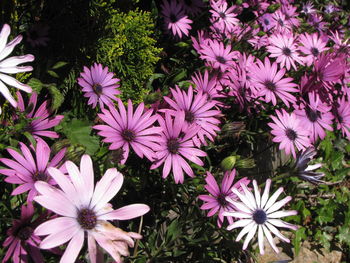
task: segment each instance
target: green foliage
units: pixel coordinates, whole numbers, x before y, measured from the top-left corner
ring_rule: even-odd
[[[80,151],[84,152],[84,149],[87,154],[92,155],[99,149],[99,137],[90,135],[91,133],[91,125],[88,121],[84,120],[73,119],[65,118],[63,122],[58,126],[56,126],[56,130],[60,131],[60,132],[64,133],[69,140],[71,145],[79,147],[78,148],[74,147],[70,150]]]
[[[153,74],[154,66],[159,59],[159,54],[162,49],[155,47],[156,41],[153,37],[154,23],[149,12],[137,10],[133,10],[126,13],[114,10],[108,10],[108,15],[105,26],[103,36],[98,40],[96,57],[98,62],[109,67],[109,70],[115,72],[117,77],[121,79],[121,85],[122,95],[123,99],[130,98],[139,102],[149,91],[145,85],[147,81]]]

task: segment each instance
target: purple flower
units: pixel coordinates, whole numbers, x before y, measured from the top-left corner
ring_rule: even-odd
[[[220,1],[216,2],[214,1],[210,1],[210,3],[212,10],[208,10],[212,13],[212,17],[211,21],[213,24],[213,26],[223,32],[227,31],[230,32],[232,31],[234,27],[238,25],[239,21],[236,17],[238,15],[233,12],[235,7],[233,6],[232,6],[228,8],[227,2],[225,1]]]
[[[231,52],[231,48],[228,44],[226,48],[223,43],[216,40],[209,40],[207,44],[202,46],[201,54],[201,58],[204,59],[211,64],[214,69],[220,69],[222,73],[223,72],[228,68],[233,66],[235,63],[232,59],[237,57],[237,52]]]
[[[282,34],[275,34],[269,37],[270,44],[267,48],[267,50],[270,54],[269,58],[270,57],[276,58],[276,62],[279,63],[282,68],[284,67],[288,70],[290,70],[291,66],[297,71],[297,67],[295,63],[296,61],[300,64],[304,64],[303,63],[297,49],[297,45],[294,37],[292,33],[284,33]]]
[[[301,109],[296,109],[294,112],[301,121],[301,124],[304,129],[310,131],[310,140],[313,144],[319,138],[324,139],[326,135],[325,130],[333,131],[332,124],[333,116],[331,112],[331,107],[326,105],[327,104],[322,103],[318,95],[313,92],[309,92],[309,103],[301,106]]]
[[[337,129],[342,131],[342,135],[347,137],[350,141],[350,102],[344,97],[340,98],[339,98],[337,102],[337,106],[335,110],[336,121],[337,125]]]
[[[218,86],[218,81],[216,75],[212,76],[209,76],[209,74],[208,70],[205,70],[204,75],[197,71],[191,79],[195,86],[195,90],[198,92],[202,92],[202,93],[207,95],[210,100],[221,97],[225,96],[219,93],[222,89],[221,88],[219,84]]]
[[[43,47],[47,46],[47,42],[51,39],[48,38],[49,27],[50,28],[47,24],[37,23],[31,26],[30,30],[26,32],[27,37],[26,41],[27,40],[33,48],[36,47],[45,46]]]
[[[298,89],[295,88],[297,85],[291,82],[294,79],[287,77],[289,78],[283,78],[285,73],[285,69],[283,68],[278,71],[276,61],[271,65],[270,61],[266,56],[265,58],[264,64],[258,59],[256,64],[249,66],[249,75],[251,79],[251,84],[258,89],[257,96],[264,96],[267,103],[271,101],[273,105],[277,105],[277,100],[276,96],[280,98],[288,107],[290,102],[295,102],[296,98],[288,92],[298,92]]]
[[[30,62],[34,60],[34,56],[29,54],[21,56],[16,56],[5,59],[13,50],[17,44],[21,42],[23,36],[20,35],[14,38],[11,42],[7,43],[7,41],[11,31],[9,24],[4,24],[1,30],[0,35],[0,91],[3,95],[10,103],[13,107],[17,107],[17,103],[6,86],[4,85],[6,84],[29,93],[33,90],[27,84],[23,84],[14,78],[7,75],[7,74],[11,74],[31,71],[34,69],[30,66],[19,66],[19,64]],[[1,113],[1,107],[0,109],[0,115]]]
[[[180,4],[182,4],[184,11],[188,14],[195,16],[201,13],[202,10],[205,6],[202,0],[179,0]]]
[[[273,18],[271,14],[267,13],[262,16],[258,18],[258,21],[262,24],[263,28],[263,29],[265,32],[268,31],[276,26],[276,22]]]
[[[311,146],[309,138],[309,131],[304,128],[294,113],[288,114],[283,108],[282,111],[276,110],[278,118],[274,116],[270,116],[275,123],[267,123],[273,130],[270,132],[275,136],[272,141],[280,143],[279,150],[284,149],[287,155],[288,154],[292,153],[293,157],[296,158],[295,146],[299,150],[305,149],[307,147]]]
[[[320,53],[329,49],[326,46],[328,41],[328,37],[321,37],[316,33],[311,34],[305,33],[299,36],[299,42],[303,45],[299,47],[299,50],[305,54],[306,56],[307,57],[303,58],[304,62],[309,66],[311,66]]]
[[[11,195],[18,195],[23,193],[29,191],[27,199],[28,201],[32,201],[37,192],[34,186],[36,181],[45,181],[51,184],[57,183],[48,175],[47,170],[48,167],[55,167],[59,166],[65,154],[66,150],[65,148],[60,151],[50,160],[51,151],[46,142],[41,139],[37,139],[37,144],[35,149],[31,148],[35,152],[34,156],[26,145],[21,142],[20,143],[21,154],[11,148],[7,148],[7,150],[14,160],[6,158],[0,158],[0,161],[10,168],[6,169],[0,169],[0,174],[6,175],[5,182],[13,184],[19,184],[19,186],[14,189]],[[64,167],[60,168],[64,170]]]
[[[308,147],[303,151],[299,151],[297,154],[296,160],[294,166],[294,170],[295,168],[294,174],[300,178],[311,183],[315,184],[326,183],[320,179],[325,176],[325,173],[315,172],[313,171],[321,167],[322,165],[321,163],[310,165],[309,164],[309,163],[317,153],[313,147]]]
[[[125,107],[121,100],[118,100],[118,111],[114,106],[110,105],[109,110],[105,109],[101,109],[103,113],[97,115],[108,125],[97,125],[92,128],[99,130],[98,134],[104,137],[103,142],[112,143],[109,147],[110,151],[121,148],[125,151],[121,163],[124,164],[128,158],[129,152],[130,146],[140,158],[146,157],[148,159],[152,161],[154,160],[154,151],[159,147],[158,142],[160,137],[158,135],[162,129],[153,125],[157,120],[157,115],[151,116],[153,111],[152,109],[148,110],[144,113],[144,103],[141,103],[134,112],[131,100],[128,101],[128,107],[126,112]]]
[[[166,1],[168,0],[163,0],[163,2],[161,5],[162,10],[161,12],[164,18],[164,22],[166,29],[172,32],[173,36],[177,36],[181,39],[183,35],[188,36],[189,32],[191,28],[190,24],[192,23],[192,20],[188,19],[188,15],[187,17],[183,9],[183,5],[179,4],[176,0],[170,0],[170,2]]]
[[[45,261],[42,255],[38,246],[41,240],[38,236],[34,234],[34,229],[41,223],[45,220],[46,214],[45,213],[33,220],[34,212],[34,207],[30,201],[26,206],[22,204],[21,211],[21,218],[13,221],[12,227],[8,229],[7,234],[8,236],[4,242],[3,246],[8,249],[2,262],[6,262],[11,258],[14,263],[28,263],[26,262],[44,263]]]
[[[100,108],[104,108],[104,104],[105,105],[113,104],[113,100],[115,101],[118,99],[114,96],[122,93],[116,88],[120,87],[118,83],[120,80],[116,78],[113,78],[113,73],[108,71],[108,67],[104,67],[100,64],[95,63],[90,69],[84,66],[84,72],[81,73],[81,77],[78,80],[78,84],[83,87],[82,91],[85,92],[84,97],[89,98],[88,102],[89,106],[91,103],[94,109],[99,101]]]
[[[224,177],[221,183],[221,187],[218,185],[213,175],[209,172],[207,172],[206,180],[207,184],[204,186],[209,193],[209,195],[200,195],[198,198],[205,202],[201,207],[202,210],[210,210],[207,216],[210,217],[217,213],[218,215],[217,223],[218,227],[221,227],[224,221],[223,213],[226,211],[232,211],[236,209],[231,203],[226,200],[226,198],[230,198],[232,200],[236,200],[239,198],[232,191],[233,187],[237,189],[241,192],[243,191],[241,185],[242,184],[247,186],[251,182],[245,177],[239,180],[233,184],[236,174],[235,169],[230,172],[226,171]],[[226,219],[228,220],[229,224],[233,224],[233,218],[227,215]]]
[[[197,124],[200,128],[197,133],[197,135],[193,138],[196,145],[198,148],[201,144],[196,140],[197,136],[202,144],[207,145],[205,137],[209,138],[209,140],[214,141],[214,137],[216,137],[216,132],[221,129],[217,126],[220,122],[216,117],[220,116],[221,112],[212,108],[216,106],[216,102],[212,100],[209,102],[207,95],[202,93],[201,91],[196,94],[193,94],[192,86],[190,86],[187,93],[176,86],[176,90],[170,89],[173,96],[174,100],[173,100],[168,97],[164,97],[165,101],[175,110],[170,109],[160,110],[163,111],[167,111],[173,115],[173,117],[177,115],[179,111],[185,111],[185,121],[183,129],[185,130],[193,124]]]
[[[30,98],[27,106],[24,105],[24,101],[22,96],[20,92],[17,92],[18,102],[18,107],[21,112],[27,112],[26,118],[33,119],[25,129],[25,130],[29,132],[36,138],[40,138],[42,136],[52,138],[57,138],[60,136],[56,132],[52,131],[46,131],[49,129],[59,124],[64,117],[63,115],[57,115],[53,117],[50,116],[49,105],[49,101],[44,101],[36,111],[37,101],[38,96],[36,92],[33,92]]]
[[[173,119],[170,114],[171,113],[165,112],[165,120],[159,116],[159,120],[160,125],[163,129],[159,140],[160,146],[156,153],[157,159],[150,169],[155,169],[164,163],[163,172],[163,178],[166,178],[172,170],[175,181],[175,183],[183,183],[184,179],[184,172],[192,178],[194,175],[193,171],[185,159],[187,159],[202,167],[205,164],[197,157],[202,157],[206,156],[206,153],[194,147],[192,138],[195,136],[200,128],[198,125],[194,124],[184,130],[185,124],[185,114],[183,111],[179,111]]]

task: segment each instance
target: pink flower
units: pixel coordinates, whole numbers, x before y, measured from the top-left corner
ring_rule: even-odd
[[[205,202],[201,207],[202,210],[210,210],[207,216],[210,217],[217,213],[218,213],[217,226],[221,227],[224,221],[223,213],[226,211],[232,211],[236,209],[230,202],[226,201],[226,198],[230,198],[232,200],[237,200],[238,198],[232,191],[233,187],[237,189],[241,192],[243,191],[241,185],[242,184],[247,186],[251,182],[245,177],[239,180],[233,184],[236,174],[235,169],[230,172],[226,171],[223,179],[221,183],[221,187],[219,187],[215,179],[211,173],[207,172],[206,180],[207,184],[204,186],[209,193],[209,195],[200,195],[198,198]],[[233,218],[229,216],[225,218],[228,220],[229,224],[233,224]]]
[[[192,139],[197,133],[200,127],[195,124],[192,125],[186,129],[184,129],[185,125],[185,113],[182,111],[177,113],[173,119],[170,114],[171,113],[165,112],[165,120],[159,116],[159,120],[160,125],[163,129],[160,140],[159,138],[160,148],[156,153],[157,159],[151,167],[151,170],[157,168],[164,163],[163,172],[163,178],[166,178],[172,169],[174,177],[176,183],[183,183],[184,179],[183,171],[192,178],[194,175],[193,171],[185,159],[187,159],[202,167],[205,164],[197,157],[202,157],[206,156],[206,153],[194,147]]]
[[[288,114],[283,108],[282,111],[276,110],[278,118],[274,116],[270,116],[275,123],[267,123],[272,129],[271,133],[275,136],[272,141],[280,143],[279,148],[280,150],[283,149],[285,150],[286,154],[292,153],[293,157],[296,158],[295,146],[299,150],[305,149],[311,145],[309,138],[309,131],[304,128],[299,120],[294,113]]]
[[[256,64],[249,66],[249,75],[251,79],[251,84],[258,89],[257,96],[265,96],[265,102],[270,102],[271,100],[273,105],[277,105],[277,100],[276,96],[280,98],[288,107],[290,102],[295,102],[296,98],[288,92],[298,92],[298,89],[295,88],[297,85],[291,82],[294,79],[290,78],[283,78],[285,73],[285,69],[284,68],[278,71],[276,61],[271,65],[270,61],[266,56],[265,59],[264,64],[258,59]]]
[[[234,6],[232,6],[228,8],[227,2],[225,1],[220,1],[216,2],[214,1],[210,1],[210,3],[212,10],[208,10],[212,13],[212,17],[211,21],[213,24],[213,26],[220,29],[220,31],[224,32],[226,31],[231,32],[236,25],[238,25],[239,21],[236,17],[237,15],[233,12],[234,10]]]
[[[205,70],[204,75],[197,71],[191,79],[195,86],[195,90],[198,92],[202,92],[202,93],[207,95],[210,100],[221,97],[225,96],[221,94],[220,93],[221,89],[220,85],[218,85],[217,77],[216,75],[212,76],[209,76],[209,74],[208,70]]]
[[[79,75],[81,76],[78,80],[78,84],[83,87],[82,91],[86,94],[83,96],[89,98],[88,104],[95,108],[99,101],[100,108],[104,108],[104,105],[114,104],[112,103],[118,99],[114,96],[122,93],[116,88],[120,87],[118,83],[120,80],[116,78],[113,78],[113,73],[108,71],[108,67],[104,67],[100,64],[95,63],[90,69],[84,66],[84,71]]]
[[[158,135],[161,131],[161,128],[153,126],[158,117],[155,115],[151,117],[153,110],[151,109],[144,112],[144,103],[141,103],[134,112],[131,100],[128,101],[128,107],[126,112],[125,107],[121,100],[118,100],[118,110],[110,105],[109,110],[105,109],[101,109],[103,113],[97,115],[108,125],[96,125],[92,128],[99,130],[98,134],[104,137],[103,142],[112,143],[109,147],[110,151],[121,148],[124,150],[124,157],[121,162],[123,165],[126,161],[129,154],[129,148],[131,147],[140,158],[146,157],[153,162],[154,154],[153,150],[157,149],[159,146],[157,143],[159,139]]]
[[[343,55],[335,56],[334,58],[333,54],[329,54],[321,53],[316,61],[315,60],[314,67],[314,71],[316,75],[318,81],[321,81],[324,85],[326,87],[331,90],[333,89],[333,88],[330,82],[335,82],[339,81],[341,77],[345,74],[346,66],[346,60],[344,56]]]
[[[231,48],[230,46],[224,47],[223,43],[216,40],[209,40],[207,45],[203,45],[201,52],[201,58],[211,63],[213,68],[216,69],[220,69],[222,73],[223,72],[228,68],[233,66],[235,63],[232,59],[237,57],[237,52],[231,52]]]
[[[21,211],[21,218],[13,221],[12,227],[8,229],[7,234],[8,236],[4,242],[3,246],[8,249],[2,262],[7,262],[11,258],[13,263],[22,263],[27,262],[44,263],[45,261],[38,247],[41,240],[38,236],[33,233],[35,228],[41,223],[45,220],[46,214],[42,214],[34,220],[34,207],[30,201],[26,206],[22,204]]]
[[[265,32],[270,30],[276,26],[276,22],[273,18],[271,14],[267,13],[258,18],[259,23],[260,22],[263,27],[263,29]]]
[[[309,92],[309,103],[301,107],[301,109],[296,109],[294,112],[301,121],[301,124],[304,129],[310,131],[310,140],[313,144],[319,137],[322,141],[326,136],[325,129],[328,130],[333,131],[332,124],[333,116],[331,112],[331,107],[326,105],[327,104],[322,103],[318,95],[313,92]]]
[[[129,255],[128,246],[133,246],[134,242],[132,238],[141,239],[140,235],[132,232],[128,233],[112,225],[106,220],[126,220],[141,216],[149,211],[149,206],[142,204],[133,204],[114,210],[108,202],[117,194],[123,183],[123,175],[114,168],[108,169],[100,181],[94,186],[94,176],[93,165],[91,159],[88,155],[84,155],[81,160],[80,169],[71,161],[66,161],[66,165],[69,175],[68,177],[55,168],[48,168],[49,173],[59,185],[60,189],[52,186],[45,182],[37,182],[35,186],[40,195],[34,198],[37,203],[61,216],[46,222],[40,225],[35,229],[34,234],[40,236],[46,236],[40,244],[40,248],[45,249],[53,248],[70,241],[60,261],[62,263],[74,263],[84,243],[85,235],[87,233],[89,255],[91,262],[96,262],[96,255],[97,251],[96,242],[110,254],[115,261],[120,262],[121,255],[125,256]]]
[[[6,86],[5,84],[11,86],[29,93],[33,90],[27,85],[20,82],[7,74],[11,74],[31,71],[34,69],[30,66],[19,66],[19,64],[30,62],[34,60],[34,56],[30,54],[25,55],[21,56],[16,56],[5,59],[22,40],[22,36],[20,35],[14,38],[11,42],[7,43],[7,41],[11,31],[9,24],[4,24],[0,32],[0,92],[10,103],[13,107],[17,107],[17,103]],[[0,109],[0,115],[1,113],[1,107]]]
[[[193,124],[195,124],[200,127],[195,138],[193,138],[196,145],[198,148],[200,146],[200,142],[196,143],[197,136],[202,144],[207,145],[205,137],[214,142],[214,137],[216,137],[216,132],[220,130],[218,126],[220,122],[216,117],[220,116],[221,112],[212,108],[216,106],[216,102],[212,100],[210,101],[208,100],[207,95],[202,93],[201,90],[198,94],[193,94],[192,86],[190,86],[187,93],[176,86],[176,90],[170,89],[173,96],[174,100],[173,100],[168,97],[164,97],[165,101],[175,110],[170,109],[166,109],[161,111],[167,111],[173,115],[173,117],[177,115],[179,111],[185,111],[185,121],[183,129],[185,130]]]
[[[64,117],[63,115],[57,115],[52,118],[51,113],[49,110],[49,101],[44,101],[36,111],[37,101],[38,96],[36,92],[33,92],[30,98],[27,106],[24,105],[24,101],[22,96],[20,92],[17,92],[18,102],[18,107],[21,112],[28,112],[26,116],[29,119],[33,119],[25,129],[27,131],[33,135],[36,139],[42,136],[52,138],[59,138],[59,136],[56,132],[46,130],[58,125]]]
[[[57,184],[49,175],[47,171],[48,167],[57,167],[61,165],[61,162],[64,157],[66,150],[65,148],[60,151],[50,160],[51,149],[42,139],[37,139],[35,150],[33,146],[32,150],[36,152],[34,157],[31,151],[26,145],[21,142],[19,143],[22,154],[10,148],[7,148],[8,153],[12,156],[13,160],[6,158],[0,158],[0,161],[8,167],[7,169],[0,169],[0,174],[6,175],[5,182],[13,184],[19,184],[19,186],[12,191],[11,195],[18,195],[23,193],[29,191],[27,199],[30,203],[37,194],[37,192],[34,186],[35,182],[40,181],[44,181],[50,184]],[[64,167],[59,168],[64,170]]]
[[[341,98],[339,98],[337,102],[337,106],[335,112],[336,119],[337,125],[337,129],[342,131],[342,135],[345,136],[347,136],[348,140],[350,140],[350,102],[343,97]]]
[[[299,36],[299,40],[302,45],[298,49],[306,55],[307,56],[303,59],[308,66],[312,66],[311,65],[315,60],[321,52],[328,50],[326,47],[328,41],[327,37],[321,37],[316,33],[311,34],[305,33]]]
[[[183,35],[188,36],[189,32],[191,28],[190,24],[192,23],[192,20],[188,19],[188,16],[186,16],[182,6],[184,5],[178,4],[176,0],[170,0],[170,2],[166,1],[168,0],[163,0],[163,2],[161,5],[162,10],[161,12],[164,18],[164,23],[166,27],[166,29],[172,32],[173,36],[177,36],[181,39]]]
[[[272,35],[269,39],[270,44],[267,48],[267,50],[270,54],[270,57],[277,58],[276,61],[278,64],[279,62],[281,67],[286,67],[287,70],[290,70],[291,66],[297,71],[297,67],[295,62],[302,64],[302,60],[297,51],[297,44],[295,43],[295,39],[292,33],[285,33],[283,34],[276,34]]]

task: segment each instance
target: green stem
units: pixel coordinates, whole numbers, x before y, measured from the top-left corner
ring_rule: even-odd
[[[135,247],[133,255],[134,258],[137,254],[139,241],[139,240],[138,238],[135,243]],[[138,234],[142,234],[141,233],[143,222],[143,216],[141,216],[139,227],[138,232]]]

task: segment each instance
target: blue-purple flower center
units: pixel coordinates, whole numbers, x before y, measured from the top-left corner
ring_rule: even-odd
[[[178,20],[178,18],[175,14],[171,13],[170,15],[170,19],[171,23],[176,23]]]
[[[275,83],[271,82],[273,81],[267,80],[264,84],[267,89],[273,91],[277,88],[276,87]]]
[[[102,88],[101,84],[97,83],[93,85],[92,88],[95,92],[97,94],[101,94],[102,92],[103,86]]]
[[[194,123],[193,122],[195,119],[195,115],[190,111],[186,111],[185,114],[185,120],[190,123]]]
[[[287,47],[285,47],[282,49],[282,53],[286,56],[290,56],[291,54],[291,49]]]
[[[94,228],[96,226],[97,222],[97,218],[95,212],[90,209],[86,208],[84,208],[79,211],[77,219],[78,223],[80,224],[83,229],[90,230]]]
[[[216,56],[216,60],[220,63],[222,64],[226,64],[226,59],[222,56]]]
[[[318,56],[319,52],[320,51],[316,48],[315,47],[311,48],[311,52],[316,58]]]
[[[128,142],[132,142],[135,138],[136,136],[134,131],[128,129],[124,130],[121,134],[121,136],[124,137],[122,138]]]
[[[312,110],[308,108],[306,110],[306,114],[308,118],[311,122],[316,122],[319,117],[319,112]]]
[[[168,140],[167,145],[168,151],[173,154],[177,154],[178,152],[179,146],[180,148],[180,143],[179,143],[177,138],[172,138]]]
[[[24,241],[29,239],[33,232],[33,229],[32,228],[28,226],[23,226],[25,227],[20,228],[18,231],[16,236],[20,239]]]
[[[258,209],[254,211],[253,216],[252,216],[254,221],[258,224],[263,224],[265,223],[267,219],[267,215],[265,211],[261,209]]]
[[[267,26],[268,24],[269,26],[270,22],[269,20],[265,18],[263,21]]]
[[[218,13],[221,19],[225,19],[226,15],[224,12],[220,12]]]
[[[297,138],[297,134],[293,129],[287,128],[285,131],[285,133],[289,140],[293,141]]]
[[[46,173],[45,172],[37,171],[36,172],[36,173],[32,175],[32,179],[35,181],[43,181],[47,182],[48,181],[48,177]]]
[[[220,206],[225,207],[227,204],[227,202],[225,198],[227,196],[223,193],[220,193],[217,198],[217,200],[220,205]]]

